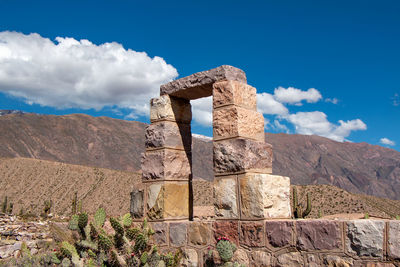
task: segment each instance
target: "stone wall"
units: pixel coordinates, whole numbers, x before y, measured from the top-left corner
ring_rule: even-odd
[[[238,246],[233,259],[247,266],[400,266],[400,221],[368,220],[343,221],[339,220],[291,220],[290,197],[290,178],[272,175],[272,146],[264,142],[264,119],[262,114],[257,111],[255,88],[247,84],[246,75],[242,70],[229,66],[221,66],[214,69],[193,74],[160,86],[160,97],[150,100],[150,117],[151,123],[146,130],[146,150],[142,158],[142,175],[143,187],[131,193],[131,214],[137,222],[146,217],[155,231],[154,241],[164,250],[173,250],[179,248],[183,250],[183,266],[215,266],[210,262],[220,263],[215,248],[218,237],[226,236]],[[191,138],[190,122],[192,118],[190,100],[213,95],[213,136],[214,184],[214,213],[211,220],[203,220],[193,221]]]
[[[312,267],[323,266],[400,266],[400,221],[392,220],[373,220],[365,219],[351,221],[333,220],[280,220],[246,221],[232,220],[165,222],[150,223],[156,232],[154,238],[163,250],[182,248],[184,253],[183,266],[209,266],[211,257],[215,263],[219,263],[218,254],[215,248],[217,237],[228,236],[238,247],[233,259],[247,266],[308,266]]]

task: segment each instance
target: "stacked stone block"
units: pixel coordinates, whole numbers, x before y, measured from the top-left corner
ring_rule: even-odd
[[[262,114],[257,112],[256,89],[242,81],[226,80],[213,83],[213,138],[214,172],[215,176],[214,183],[215,212],[218,219],[261,220],[267,218],[287,218],[291,217],[290,206],[290,178],[272,175],[272,146],[264,142],[264,119]]]
[[[272,175],[272,146],[264,142],[264,119],[262,114],[257,112],[256,89],[247,84],[246,75],[242,70],[229,66],[222,66],[214,69],[194,74],[160,86],[160,97],[151,100],[150,111],[151,124],[146,130],[146,151],[142,160],[143,181],[146,185],[145,189],[132,195],[143,201],[144,213],[137,209],[133,214],[142,214],[152,220],[179,219],[188,218],[188,210],[192,208],[190,202],[191,154],[191,140],[190,123],[191,119],[190,100],[213,95],[213,146],[215,182],[214,186],[215,212],[217,219],[261,220],[265,218],[290,218],[290,205],[289,201],[290,185],[289,178]],[[134,208],[138,209],[141,205],[137,204]]]
[[[165,220],[189,219],[191,211],[190,203],[191,161],[191,131],[190,127],[191,117],[191,107],[188,100],[178,98],[167,95],[163,95],[158,98],[151,99],[150,104],[150,119],[151,123],[146,129],[145,133],[146,143],[146,151],[142,157],[142,180],[145,189],[141,193],[133,192],[138,195],[136,202],[140,202],[140,199],[144,199],[142,207],[143,212],[133,212],[137,214],[136,219],[142,219],[141,215],[147,217],[150,221]]]

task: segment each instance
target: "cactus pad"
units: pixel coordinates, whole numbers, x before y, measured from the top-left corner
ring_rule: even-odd
[[[121,220],[124,227],[130,227],[132,223],[132,219],[130,213],[127,213],[121,217]]]
[[[88,214],[86,213],[81,213],[79,214],[78,225],[79,229],[84,230],[84,229],[86,226],[88,222]]]
[[[117,233],[121,235],[125,234],[124,233],[124,230],[122,226],[118,220],[114,218],[110,218],[110,222],[112,227],[115,231]]]
[[[78,230],[78,226],[79,216],[77,215],[72,215],[69,222],[68,228],[71,230]]]
[[[112,241],[105,235],[101,234],[99,234],[98,237],[98,241],[99,247],[105,250],[106,251],[108,251],[113,245]]]
[[[104,209],[103,208],[99,208],[96,212],[94,216],[94,225],[98,227],[102,227],[104,225],[106,218],[106,213]]]

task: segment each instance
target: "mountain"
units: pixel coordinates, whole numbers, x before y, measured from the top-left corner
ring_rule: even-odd
[[[291,135],[289,134],[266,134],[266,141],[272,144],[274,149],[274,153],[273,172],[291,177],[293,182],[297,184],[331,184],[354,193],[365,193],[371,195],[394,199],[400,199],[400,152],[379,146],[362,143],[338,142],[325,138],[317,136]]]
[[[17,110],[0,110],[0,116],[2,116],[12,114],[24,114],[24,112]]]
[[[119,120],[106,117],[95,117],[79,114],[61,116],[28,114],[12,114],[5,116],[0,116],[0,157],[19,157],[32,158],[118,170],[140,171],[140,155],[144,150],[144,131],[146,124],[138,122]],[[274,134],[266,133],[266,141],[273,145],[274,156],[273,173],[291,177],[292,184],[331,184],[353,193],[362,193],[394,199],[400,199],[400,152],[390,149],[365,143],[336,142],[323,137],[285,134]],[[212,142],[203,137],[198,138],[193,137],[193,173],[195,178],[213,179],[212,160]]]
[[[96,117],[80,114],[67,115],[63,116],[30,114],[10,115],[0,117],[0,157],[20,157],[41,159],[61,162],[121,170],[140,171],[140,153],[144,151],[144,132],[145,124],[141,123],[114,119],[106,117]]]

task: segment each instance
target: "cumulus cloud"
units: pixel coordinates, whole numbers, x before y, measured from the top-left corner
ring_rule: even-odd
[[[294,114],[290,114],[284,117],[286,119],[293,124],[297,133],[307,135],[317,135],[329,138],[340,142],[344,141],[346,137],[350,135],[351,131],[360,130],[366,130],[367,128],[366,124],[359,119],[356,119],[348,121],[339,120],[339,124],[334,124],[328,121],[327,116],[325,113],[318,111],[312,112],[299,112]]]
[[[159,85],[170,81],[178,75],[177,70],[160,57],[150,57],[144,52],[137,52],[130,49],[126,49],[120,44],[114,42],[97,45],[87,40],[76,40],[72,38],[57,37],[54,42],[35,33],[27,35],[21,33],[4,31],[0,33],[0,90],[13,96],[22,98],[28,103],[32,103],[59,108],[101,109],[108,106],[116,108],[126,108],[133,111],[130,115],[133,119],[138,115],[148,115],[149,99],[159,94]]]
[[[301,101],[305,101],[308,103],[314,103],[319,101],[322,97],[322,96],[319,91],[314,88],[310,88],[306,91],[303,91],[299,89],[292,87],[285,88],[281,87],[279,87],[274,90],[274,95],[275,99],[281,103],[285,103],[297,105],[302,105]]]
[[[340,101],[336,98],[326,98],[325,101],[326,102],[334,104],[336,104]]]
[[[381,144],[392,146],[395,146],[395,142],[387,138],[381,138],[380,141]]]
[[[282,131],[286,131],[284,132],[288,133],[290,132],[287,126],[283,124],[278,120],[274,120],[274,125],[275,129]]]
[[[400,104],[400,98],[399,94],[395,93],[393,97],[392,96],[393,103],[392,101],[393,106],[399,106]]]
[[[284,115],[288,113],[288,109],[281,103],[276,100],[273,95],[272,95],[268,93],[260,93],[258,94],[257,95],[257,103],[258,111],[264,113],[262,114],[277,115]]]
[[[191,100],[193,120],[197,122],[201,125],[209,127],[212,126],[212,97],[208,97],[206,98],[202,98],[194,100]]]

